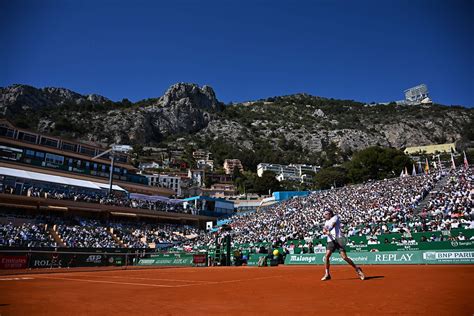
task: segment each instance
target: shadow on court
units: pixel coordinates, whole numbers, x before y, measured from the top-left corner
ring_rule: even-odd
[[[385,277],[383,276],[366,276],[364,281],[372,280],[377,279],[382,279]],[[340,279],[332,279],[334,280],[341,281],[346,280],[344,281],[355,280],[361,280],[357,277],[352,277],[354,278]]]
[[[385,277],[383,276],[366,276],[364,281],[374,279],[381,279]]]

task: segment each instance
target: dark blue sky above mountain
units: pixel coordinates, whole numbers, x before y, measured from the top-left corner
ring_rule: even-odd
[[[436,103],[474,106],[474,1],[403,0],[399,1],[174,1],[21,1],[0,1],[0,86],[22,83],[40,87],[48,86],[65,87],[84,94],[97,93],[115,100],[127,98],[133,101],[162,95],[171,84],[178,82],[192,82],[211,85],[222,102],[243,101],[302,92],[320,96],[371,102],[403,99],[403,89],[426,82]]]

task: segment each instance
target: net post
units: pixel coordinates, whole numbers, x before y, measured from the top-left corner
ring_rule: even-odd
[[[226,255],[226,266],[231,266],[231,238],[230,234],[225,237]]]
[[[29,248],[27,255],[27,270],[30,270],[31,268],[31,248]]]

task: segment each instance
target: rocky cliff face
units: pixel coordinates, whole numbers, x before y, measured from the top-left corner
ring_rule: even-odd
[[[160,135],[167,135],[183,133],[187,134],[196,132],[206,127],[211,119],[211,113],[220,112],[223,108],[223,104],[218,101],[212,88],[205,86],[201,88],[194,84],[189,84],[179,83],[170,87],[162,97],[154,104],[143,109],[148,114],[150,122]]]
[[[81,104],[87,101],[93,102],[95,104],[103,104],[109,101],[107,98],[94,94],[86,96],[77,93],[67,89],[50,87],[39,89],[31,86],[18,84],[4,88],[0,88],[0,114],[7,116],[13,116],[23,111],[35,111],[42,108],[51,107],[59,107],[67,103],[74,104]]]
[[[39,89],[24,85],[15,85],[0,89],[0,114],[14,122],[19,119],[27,121],[32,124],[31,128],[44,133],[51,133],[58,130],[58,121],[62,121],[62,127],[61,134],[68,133],[71,137],[90,142],[97,142],[103,144],[118,143],[146,144],[159,142],[164,138],[172,135],[194,133],[206,127],[211,120],[213,114],[223,110],[223,104],[218,101],[212,88],[208,86],[199,87],[195,84],[179,83],[170,87],[161,98],[148,102],[141,102],[141,106],[135,105],[124,106],[119,103],[114,103],[104,97],[94,94],[84,96],[67,89],[57,88],[47,88]]]
[[[219,102],[212,88],[207,86],[200,87],[194,84],[179,83],[172,86],[159,98],[140,101],[136,103],[113,102],[101,96],[95,95],[85,96],[63,88],[46,88],[40,89],[23,85],[15,85],[0,89],[0,116],[44,133],[52,133],[88,142],[107,144],[113,143],[155,145],[165,140],[170,141],[179,137],[189,142],[198,140],[207,145],[225,142],[239,148],[252,151],[258,144],[269,144],[275,150],[284,152],[293,147],[307,156],[326,152],[335,146],[340,152],[353,152],[373,145],[388,146],[399,148],[403,147],[455,141],[460,139],[474,122],[474,109],[435,105],[422,107],[389,105],[369,106],[353,101],[327,99],[303,94],[272,98],[266,100],[226,106]]]

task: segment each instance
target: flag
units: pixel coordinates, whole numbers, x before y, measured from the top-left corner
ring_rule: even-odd
[[[413,164],[412,175],[412,176],[416,176],[417,173],[416,172],[415,164]]]
[[[400,174],[400,178],[403,178],[404,177],[404,173],[403,168]]]
[[[453,154],[451,152],[451,160],[452,166],[451,166],[454,171],[456,169],[456,167]]]
[[[464,168],[467,169],[469,168],[469,165],[465,151],[463,151],[464,157]]]
[[[405,166],[405,171],[404,176],[408,176],[407,166],[406,168]]]
[[[423,173],[422,162],[420,161],[418,161],[418,172],[419,174]]]
[[[428,160],[426,157],[425,168],[425,173],[428,174],[430,169],[429,166]]]

